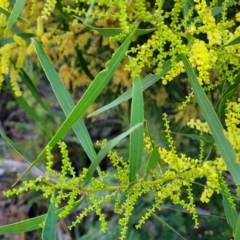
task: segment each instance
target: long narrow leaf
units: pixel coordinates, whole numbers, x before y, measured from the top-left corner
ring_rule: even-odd
[[[53,193],[51,200],[51,203],[48,210],[44,224],[44,227],[42,233],[42,240],[55,240],[56,238],[56,220],[57,218],[55,210],[55,197]]]
[[[240,72],[235,78],[233,82],[234,82],[233,84],[229,85],[229,86],[224,92],[221,98],[217,104],[215,108],[217,113],[220,119],[224,114],[225,112],[226,104],[227,100],[230,100],[233,95],[239,90],[240,86]]]
[[[71,19],[70,14],[63,10],[63,6],[61,0],[57,0],[56,3],[56,7],[59,11],[61,13],[61,17],[63,17],[67,22],[71,21]]]
[[[42,100],[40,95],[37,90],[31,79],[28,75],[24,70],[25,69],[21,69],[20,73],[19,74],[22,80],[25,84],[26,84],[28,91],[29,89],[32,94],[32,95],[35,99],[44,109],[48,111],[48,107],[46,105]]]
[[[93,76],[88,68],[87,64],[82,54],[81,50],[79,50],[76,46],[75,50],[77,54],[77,56],[83,70],[90,79],[93,80],[94,78],[94,76]]]
[[[153,149],[149,159],[147,165],[145,173],[145,176],[155,167],[158,162],[159,164],[160,159],[159,150],[158,152],[158,147],[156,146],[155,145],[154,149]]]
[[[102,160],[112,148],[116,146],[120,141],[130,134],[138,129],[142,126],[142,123],[140,123],[135,126],[131,127],[130,129],[123,133],[118,136],[112,140],[108,142],[104,148],[100,150],[100,151],[94,160],[91,164],[88,170],[88,172],[85,179],[85,184],[87,184],[90,180],[96,168],[100,163]]]
[[[9,43],[13,43],[14,41],[12,37],[9,37],[5,38],[1,37],[0,42],[0,47],[4,46],[4,45]]]
[[[230,225],[233,231],[233,233],[236,228],[237,223],[238,215],[237,211],[232,207],[228,199],[228,196],[224,194],[222,194],[223,198],[222,204],[223,203],[224,210],[228,224]]]
[[[145,90],[154,84],[170,70],[172,66],[171,61],[172,60],[167,60],[163,65],[162,69],[163,69],[161,73],[158,75],[149,74],[149,75],[145,77],[142,81],[142,88],[143,92]],[[97,115],[114,107],[122,103],[123,102],[128,100],[132,98],[132,88],[129,88],[128,90],[116,99],[110,103],[88,115],[88,117],[92,117]],[[177,62],[180,60],[180,56],[179,55],[176,59],[176,63]]]
[[[16,4],[15,2],[13,9],[9,18],[8,21],[5,31],[6,33],[10,28],[11,30],[11,28],[20,15],[24,6],[25,6],[26,0],[16,0]]]
[[[16,101],[23,110],[36,122],[39,123],[44,132],[50,137],[52,137],[52,132],[48,127],[37,113],[26,101],[23,97],[16,97],[15,99]]]
[[[130,134],[130,142],[129,157],[130,167],[129,178],[129,182],[133,182],[136,180],[136,176],[142,162],[143,146],[143,125],[140,126],[140,127]],[[141,80],[138,76],[133,82],[133,94],[132,98],[131,115],[131,127],[135,126],[136,124],[143,123],[144,117],[143,97]]]
[[[10,12],[6,10],[1,7],[0,8],[0,13],[2,13],[7,17],[8,17],[12,14]],[[18,16],[17,21],[21,22],[25,24],[30,24],[27,20],[21,17],[19,17]]]
[[[212,16],[215,16],[222,12],[222,7],[217,7],[213,8],[211,12],[212,12]]]
[[[78,19],[85,25],[90,29],[92,29],[98,32],[102,35],[108,37],[112,37],[117,35],[121,33],[122,31],[122,29],[120,28],[101,28],[93,26],[85,22],[83,19],[76,16],[73,17],[76,17]],[[150,28],[152,29],[136,29],[135,34],[135,36],[138,36],[150,33],[157,29],[154,28]]]
[[[217,15],[223,11],[223,7],[216,7],[212,9],[212,16],[216,16]],[[235,0],[230,0],[229,2],[228,0],[227,7],[227,8],[233,4]]]
[[[153,214],[154,218],[158,220],[158,221],[162,223],[162,225],[170,229],[171,230],[184,240],[188,240],[182,236],[179,232],[172,227],[165,221],[159,217],[155,214]]]
[[[16,35],[24,39],[28,39],[37,36],[35,34],[26,32],[17,32]]]
[[[238,215],[237,221],[234,233],[234,239],[236,240],[240,239],[240,215]]]
[[[215,143],[215,142],[212,136],[208,134],[199,135],[195,134],[187,134],[175,132],[171,132],[171,134],[174,134],[184,136],[190,138],[194,140],[202,141],[206,142]]]
[[[238,44],[240,43],[240,36],[238,36],[238,37],[223,45],[223,47],[229,46],[233,45]]]
[[[194,6],[193,2],[189,0],[188,2],[187,0],[183,6],[182,11],[184,18],[186,17],[190,18],[188,16],[189,12],[190,9],[193,8],[194,8]],[[192,20],[192,18],[189,19],[189,22],[193,21]],[[185,23],[186,25],[185,26],[187,27],[187,22]],[[193,3],[193,7],[192,5]]]
[[[83,115],[90,106],[97,98],[108,83],[121,61],[124,56],[127,49],[134,35],[134,30],[115,53],[110,61],[106,64],[106,68],[97,75],[95,79],[88,88],[82,97],[64,122],[54,136],[50,141],[48,145],[52,147],[59,141],[64,134],[66,134]],[[49,61],[44,53],[42,48],[38,42],[34,39],[33,41],[38,54],[40,59],[44,57],[44,61],[41,63],[49,70],[49,74],[51,74],[51,78],[48,76],[52,81],[55,77],[59,78],[58,74],[57,74],[52,65],[48,66]],[[45,155],[46,149],[46,147],[39,155],[35,161],[29,167],[18,180],[38,162]],[[59,91],[58,86],[54,89]],[[78,128],[77,131],[81,131]]]
[[[72,110],[75,106],[74,102],[69,92],[56,71],[47,57],[43,50],[43,49],[40,44],[36,39],[33,39],[33,43],[34,45],[40,61],[43,68],[51,85],[55,95],[59,102],[61,106],[66,117],[68,117]],[[86,127],[82,119],[78,120],[80,117],[80,115],[75,124],[72,125],[74,131],[90,160],[94,159],[96,155],[95,151],[93,147],[93,144]]]
[[[198,81],[195,73],[188,60],[185,55],[182,55],[182,59],[191,85],[194,91],[195,96],[200,106],[203,115],[208,124],[214,139],[220,152],[222,157],[226,164],[234,180],[238,184],[240,184],[240,165],[236,161],[236,155],[229,141],[224,134],[224,130],[210,102]]]
[[[152,150],[151,154],[147,163],[147,165],[145,169],[144,178],[145,179],[147,178],[147,174],[151,171],[149,170],[153,169],[155,166],[157,162],[159,167],[160,172],[162,172],[161,159],[159,151],[159,147],[155,145],[154,141],[152,137],[151,131],[150,130],[148,121],[145,121],[147,134],[149,137],[150,142],[151,146],[151,150]]]

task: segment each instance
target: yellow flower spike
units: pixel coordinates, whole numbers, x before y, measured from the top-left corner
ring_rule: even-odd
[[[46,150],[46,173],[45,171],[46,180],[50,180],[50,177],[52,173],[53,161],[53,156],[51,152],[51,148],[47,145]]]
[[[145,146],[144,147],[147,152],[150,153],[152,152],[152,144],[151,140],[149,136],[146,136],[146,134],[144,134],[144,140]]]
[[[67,145],[63,142],[61,141],[57,144],[59,145],[60,151],[62,155],[62,161],[61,178],[63,182],[65,178],[66,180],[67,178],[67,174],[70,173],[71,177],[74,178],[76,173],[75,174],[74,168],[73,168],[69,157],[68,156]]]
[[[43,34],[44,32],[43,21],[42,17],[39,16],[37,19],[37,29],[36,33],[37,37],[39,37],[40,38]]]
[[[44,7],[41,13],[41,18],[46,21],[46,19],[47,21],[53,11],[57,2],[56,0],[46,0]]]
[[[240,12],[236,13],[235,17],[236,21],[240,22]]]
[[[0,14],[0,28],[4,28],[7,22],[6,21],[7,19],[5,15],[1,13]],[[9,0],[1,0],[0,3],[0,7],[6,10],[8,10],[9,4]]]
[[[10,64],[11,50],[14,48],[15,44],[16,43],[9,43],[7,44],[6,44],[0,48],[1,64],[1,72],[2,74],[6,74],[10,71],[9,70],[11,63]]]
[[[16,96],[17,97],[21,97],[22,95],[22,91],[21,91],[17,81],[18,74],[17,70],[13,67],[12,66],[10,73],[10,78],[11,86],[13,91]]]
[[[171,81],[181,73],[185,72],[184,66],[182,61],[181,61],[177,63],[176,63],[166,75],[167,76],[162,77],[162,83],[165,85],[169,82]]]
[[[31,0],[31,7],[30,12],[30,16],[33,16],[36,8],[36,0]]]
[[[201,85],[205,83],[209,83],[210,81],[209,75],[209,71],[213,64],[214,64],[211,59],[211,55],[213,55],[213,52],[210,53],[204,42],[199,40],[195,40],[193,44],[189,53],[189,57],[190,56],[189,60],[191,64],[196,66],[198,70],[199,74],[198,80]]]
[[[165,126],[165,130],[167,137],[167,141],[168,139],[169,146],[171,149],[172,154],[176,154],[176,149],[173,143],[173,139],[171,135],[170,129],[169,122],[167,118],[167,114],[165,112],[163,115],[163,119],[165,123],[164,126]]]
[[[26,41],[22,38],[16,35],[14,35],[13,38],[16,43],[21,46],[26,46]]]
[[[202,122],[198,119],[197,120],[191,119],[188,123],[187,121],[187,126],[192,127],[190,128],[195,128],[200,131],[202,132],[209,133],[210,133],[210,130],[207,123],[205,121],[204,123]]]
[[[240,162],[240,147],[239,143],[240,139],[240,126],[239,128],[240,120],[240,100],[239,98],[237,102],[230,102],[230,101],[226,103],[226,111],[225,115],[226,117],[226,121],[225,119],[227,130],[226,135],[233,147],[236,153],[237,158],[236,161],[239,162]]]
[[[25,46],[21,46],[19,50],[18,51],[18,56],[16,64],[15,62],[15,67],[17,70],[18,71],[22,68],[25,58],[27,50]]]

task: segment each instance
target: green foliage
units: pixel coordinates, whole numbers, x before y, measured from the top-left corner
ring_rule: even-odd
[[[56,230],[55,226],[56,221],[55,206],[55,201],[54,194],[53,194],[51,199],[51,203],[44,222],[44,225],[42,233],[42,239],[45,240],[51,240],[56,239]]]
[[[7,143],[27,161],[31,164],[15,183],[20,185],[4,192],[6,198],[32,191],[39,192],[51,202],[47,214],[8,226],[0,227],[0,234],[34,230],[42,228],[42,239],[55,239],[55,226],[57,219],[64,219],[80,204],[80,212],[69,226],[70,230],[79,226],[87,217],[96,216],[101,224],[93,223],[107,235],[102,235],[103,239],[110,239],[108,222],[118,223],[117,233],[111,233],[121,239],[140,239],[140,235],[137,231],[154,218],[164,229],[158,236],[165,239],[175,239],[195,236],[190,231],[192,225],[184,221],[183,217],[178,217],[178,225],[169,217],[159,215],[159,211],[169,204],[179,210],[184,209],[190,214],[196,228],[201,228],[201,214],[198,206],[205,204],[211,205],[217,193],[221,194],[223,199],[222,203],[229,229],[235,239],[240,238],[239,226],[240,222],[236,203],[239,199],[240,169],[240,99],[237,91],[239,87],[239,31],[240,14],[235,9],[239,9],[239,4],[234,1],[177,0],[169,2],[161,0],[151,1],[138,0],[134,1],[91,1],[58,1],[46,0],[42,6],[35,1],[17,1],[13,7],[10,1],[5,0],[0,2],[0,62],[0,87],[4,90],[10,89],[18,104],[34,122],[38,123],[48,138],[36,159],[30,158],[0,129],[0,133]],[[27,61],[37,68],[42,68],[65,117],[56,131],[52,130],[50,126],[24,97],[23,92],[28,90],[32,97],[50,117],[53,122],[55,116],[37,91],[35,84],[28,73]],[[93,120],[101,114],[131,99],[124,131],[111,139],[99,139],[95,145],[101,148],[97,154],[85,116]],[[71,129],[91,162],[79,169],[75,169],[66,144],[63,140]],[[46,159],[44,175],[24,181],[23,176],[44,158]],[[103,106],[89,114],[88,109],[94,106],[99,99],[107,94],[109,89],[114,100],[107,104],[100,101]],[[157,130],[156,124],[150,132],[151,110],[157,116],[160,110],[161,132]],[[111,39],[100,51],[91,44],[99,38],[98,34]],[[57,143],[61,154],[61,167],[56,171],[53,150]],[[108,61],[104,65],[96,61],[93,68],[89,56],[95,54],[95,61],[99,55],[106,57]],[[73,81],[86,75],[91,78],[90,82],[86,81],[79,90]],[[109,220],[106,209],[107,203],[111,203],[111,214],[117,219]],[[68,88],[72,83],[74,92],[81,92],[81,96],[75,99]],[[81,239],[92,238],[95,233],[91,225],[89,232]],[[159,108],[149,108],[146,102],[151,98]],[[113,82],[117,74],[120,79],[117,85],[118,92]],[[105,170],[101,165],[106,158],[109,162]],[[237,190],[233,190],[229,178],[235,183]],[[150,238],[150,233],[144,232],[144,238]],[[125,152],[121,149],[120,144],[124,144]],[[125,55],[129,56],[130,61],[125,60]],[[184,144],[184,137],[188,138],[188,142]],[[104,27],[98,27],[102,20]],[[100,38],[99,42],[105,42],[104,38]],[[104,55],[105,48],[109,54]],[[80,61],[82,68],[77,67]]]

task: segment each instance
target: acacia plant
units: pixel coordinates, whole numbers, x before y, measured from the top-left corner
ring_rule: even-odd
[[[57,218],[66,218],[72,210],[84,201],[88,203],[69,227],[70,229],[81,223],[90,212],[94,211],[101,222],[101,231],[106,232],[108,226],[102,205],[110,201],[114,202],[113,211],[119,218],[118,222],[121,228],[118,239],[126,239],[130,219],[141,198],[151,195],[151,205],[136,223],[137,230],[162,207],[165,201],[169,201],[174,205],[179,205],[191,214],[195,228],[199,227],[196,199],[200,197],[200,202],[208,204],[214,193],[222,194],[225,215],[234,239],[240,239],[240,222],[236,204],[238,200],[240,179],[240,100],[238,90],[240,77],[239,73],[240,43],[240,24],[239,1],[229,0],[181,0],[167,1],[161,0],[151,1],[137,0],[133,1],[75,0],[16,1],[0,0],[0,62],[0,84],[3,90],[10,89],[18,102],[49,136],[49,140],[36,159],[31,159],[21,152],[22,156],[32,164],[25,172],[45,159],[46,168],[43,175],[35,179],[21,182],[19,187],[15,187],[3,193],[8,197],[30,191],[39,191],[51,202],[48,213],[37,220],[32,218],[27,226],[22,222],[9,226],[0,226],[0,233],[14,232],[22,226],[21,231],[28,231],[43,227],[42,239],[55,239],[55,231],[49,228],[49,224],[55,222]],[[166,101],[162,101],[164,131],[168,144],[166,145],[154,141],[148,128],[143,95],[146,91],[146,98],[155,94],[154,99],[158,102],[164,93],[171,94],[171,88],[166,87],[172,82],[186,87],[185,98],[181,104],[172,103],[177,117],[186,115],[186,109],[193,103],[199,105],[199,111],[194,110],[194,118],[189,115],[185,116],[185,127],[195,129],[195,134],[187,135],[199,141],[198,157],[189,156],[175,145],[175,137],[181,138],[181,127],[178,135],[172,135],[170,115]],[[88,117],[93,117],[131,99],[130,128],[112,140],[100,139],[97,143],[101,150],[96,153],[89,133],[83,120],[89,108],[96,108],[95,101],[108,88],[115,89],[120,84],[124,92],[112,102],[92,112]],[[27,101],[24,97],[24,89],[30,88],[31,79],[27,76],[28,62],[42,67],[61,106],[66,118],[58,130],[52,134],[47,123],[42,121],[36,113],[26,108]],[[84,168],[77,174],[68,155],[67,146],[61,139],[72,128],[91,162],[89,168]],[[96,44],[99,40],[99,36],[104,36],[104,46],[109,46],[111,50],[103,56],[110,59],[101,72],[102,62]],[[62,169],[58,172],[53,169],[54,160],[51,150],[57,143],[62,153]],[[85,92],[75,105],[68,89],[71,83],[73,88],[87,86]],[[128,157],[124,156],[114,147],[128,135]],[[104,171],[98,166],[106,156],[115,170]],[[203,187],[200,196],[195,196],[193,186],[201,183]],[[233,181],[236,187],[233,191],[225,177],[226,173]],[[1,129],[1,135],[16,150],[15,145]],[[153,93],[147,89],[154,85],[158,90]],[[79,53],[85,61],[78,63]],[[31,92],[38,96],[32,83]],[[44,106],[41,99],[36,99]]]

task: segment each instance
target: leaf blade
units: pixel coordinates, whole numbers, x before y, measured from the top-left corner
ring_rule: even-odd
[[[145,177],[156,165],[156,164],[160,162],[160,157],[158,149],[157,145],[156,147],[155,145],[154,149],[153,149],[148,161],[145,172]]]
[[[229,85],[229,86],[224,92],[220,99],[215,108],[218,115],[221,118],[224,114],[226,103],[228,99],[230,100],[233,95],[239,90],[240,86],[240,72],[235,78],[233,82],[234,82],[233,84]]]
[[[87,23],[81,18],[77,16],[74,15],[74,17],[81,21],[88,29],[92,29],[98,32],[102,35],[108,37],[112,37],[118,35],[122,32],[122,29],[120,28],[102,28],[93,26]],[[150,29],[136,29],[135,34],[135,36],[139,36],[153,32],[156,28],[152,28]]]
[[[237,37],[229,42],[223,45],[223,47],[231,46],[232,45],[239,44],[240,42],[240,36]]]
[[[88,170],[88,172],[85,178],[85,184],[87,184],[90,180],[96,168],[100,163],[102,160],[112,148],[116,146],[120,141],[131,133],[131,132],[136,131],[136,129],[140,127],[142,124],[140,123],[130,128],[130,129],[123,133],[118,136],[107,143],[105,147],[102,149],[100,151],[97,155],[93,162],[91,164]]]
[[[234,235],[234,239],[237,239],[235,240],[240,239],[240,215],[238,215],[238,216],[235,228]]]
[[[43,102],[41,97],[36,88],[31,79],[28,75],[24,70],[25,69],[21,69],[19,73],[20,76],[22,80],[26,85],[28,89],[32,94],[32,95],[41,106],[47,111],[48,111],[48,108],[44,102]]]
[[[228,199],[228,196],[226,194],[222,194],[223,199],[222,201],[224,209],[224,210],[228,224],[232,227],[233,231],[237,228],[236,227],[238,216],[237,211],[234,209],[232,207]],[[224,189],[223,192],[225,193]]]
[[[72,110],[75,106],[74,102],[64,84],[61,79],[44,52],[44,51],[40,44],[37,40],[33,39],[33,43],[37,53],[42,66],[50,83],[54,93],[60,104],[66,117],[68,117]],[[95,158],[96,154],[90,137],[86,127],[82,119],[80,119],[73,125],[73,129],[78,139],[83,147],[83,148],[90,159],[91,160]]]
[[[20,15],[22,10],[26,3],[26,0],[16,0],[16,3],[15,3],[12,11],[8,20],[8,21],[5,31],[6,33],[10,28],[11,30],[11,28]]]
[[[10,12],[6,10],[1,7],[0,8],[0,13],[2,13],[7,17],[8,17],[12,14]],[[19,21],[25,24],[29,24],[30,26],[30,23],[25,19],[19,16],[17,19]]]
[[[143,148],[143,125],[130,134],[130,139],[129,160],[130,166],[129,178],[129,182],[134,182],[136,179],[136,175],[141,165],[142,160]],[[141,80],[139,76],[137,78],[133,80],[133,93],[132,97],[131,116],[131,121],[130,126],[132,127],[136,125],[136,124],[143,123],[144,117],[143,97]]]
[[[56,238],[56,219],[57,219],[55,211],[55,198],[54,194],[52,194],[51,203],[48,210],[44,224],[44,227],[42,233],[42,237],[41,235],[42,240],[55,240]]]
[[[200,106],[203,115],[210,129],[221,155],[227,166],[235,182],[239,184],[240,182],[240,165],[236,163],[236,155],[229,141],[224,134],[224,130],[210,102],[202,88],[198,82],[196,75],[188,60],[186,56],[182,54],[182,59],[191,85],[194,91],[195,96]]]

